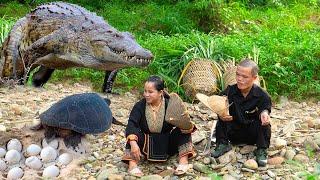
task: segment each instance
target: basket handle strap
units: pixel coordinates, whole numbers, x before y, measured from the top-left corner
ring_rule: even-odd
[[[186,72],[186,71],[193,61],[192,59],[184,68],[178,81],[178,86],[179,86],[181,81],[183,77]]]
[[[263,87],[262,88],[266,90],[267,90],[266,85],[266,83],[263,77],[261,76],[259,76],[260,80],[261,83],[262,81]]]

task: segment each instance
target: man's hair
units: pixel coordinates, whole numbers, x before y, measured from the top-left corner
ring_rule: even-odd
[[[253,61],[247,58],[244,59],[237,65],[243,67],[247,67],[252,68],[251,73],[254,77],[255,76],[258,75],[259,69],[258,65]]]

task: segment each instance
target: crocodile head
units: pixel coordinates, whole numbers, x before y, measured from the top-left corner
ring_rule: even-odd
[[[120,32],[115,29],[111,27],[105,29],[95,30],[88,32],[87,37],[89,38],[92,49],[92,56],[101,63],[98,63],[103,66],[102,64],[108,64],[107,66],[113,68],[111,69],[118,68],[129,66],[146,66],[152,61],[153,57],[152,53],[148,50],[145,49],[138,44],[132,34],[128,32]]]

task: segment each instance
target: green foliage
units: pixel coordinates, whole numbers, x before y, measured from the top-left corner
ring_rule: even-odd
[[[11,17],[16,18],[24,16],[29,10],[31,8],[28,6],[26,6],[15,1],[11,1],[4,5],[1,5],[0,12],[0,17]]]
[[[4,18],[0,18],[0,43],[2,44],[10,31],[15,22],[15,19],[11,18],[7,18],[3,17]]]
[[[305,99],[306,97],[320,99],[320,21],[319,0],[192,0],[146,0],[142,1],[130,0],[123,1],[119,0],[96,0],[92,1],[78,0],[71,0],[67,2],[76,3],[104,17],[111,25],[120,30],[132,32],[143,47],[150,49],[155,56],[153,63],[146,69],[130,68],[120,71],[116,83],[116,87],[123,89],[141,88],[143,82],[149,74],[158,74],[164,77],[170,91],[176,91],[183,95],[183,89],[177,85],[178,80],[184,67],[189,61],[191,56],[200,52],[207,52],[201,56],[208,56],[216,60],[233,58],[238,61],[252,52],[253,46],[260,49],[259,63],[261,70],[260,74],[266,81],[269,93],[275,98],[281,94],[296,99]],[[0,15],[5,17],[0,19],[1,35],[2,42],[15,19],[24,16],[33,6],[48,0],[26,0],[24,5],[17,1],[1,1]],[[51,81],[57,81],[67,78],[77,81],[90,80],[97,89],[101,88],[104,76],[104,72],[84,69],[75,69],[64,71],[57,71]],[[198,49],[193,47],[203,47]]]
[[[166,34],[183,33],[189,33],[190,29],[196,28],[194,23],[188,17],[188,12],[184,10],[188,8],[189,4],[182,3],[178,3],[174,6],[163,5],[151,2],[147,3],[138,3],[134,4],[130,3],[126,3],[122,1],[118,1],[115,3],[106,3],[103,11],[99,13],[107,19],[109,23],[120,30],[127,31],[135,33],[143,34],[151,32],[161,32]]]

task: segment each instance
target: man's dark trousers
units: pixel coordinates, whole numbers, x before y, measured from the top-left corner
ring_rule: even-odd
[[[248,124],[245,124],[239,123],[233,120],[228,122],[226,121],[219,120],[216,127],[216,136],[217,144],[228,144],[228,140],[229,141],[233,144],[248,144],[252,145],[256,144],[257,148],[269,148],[271,135],[271,125],[262,126],[260,121],[254,121]]]

